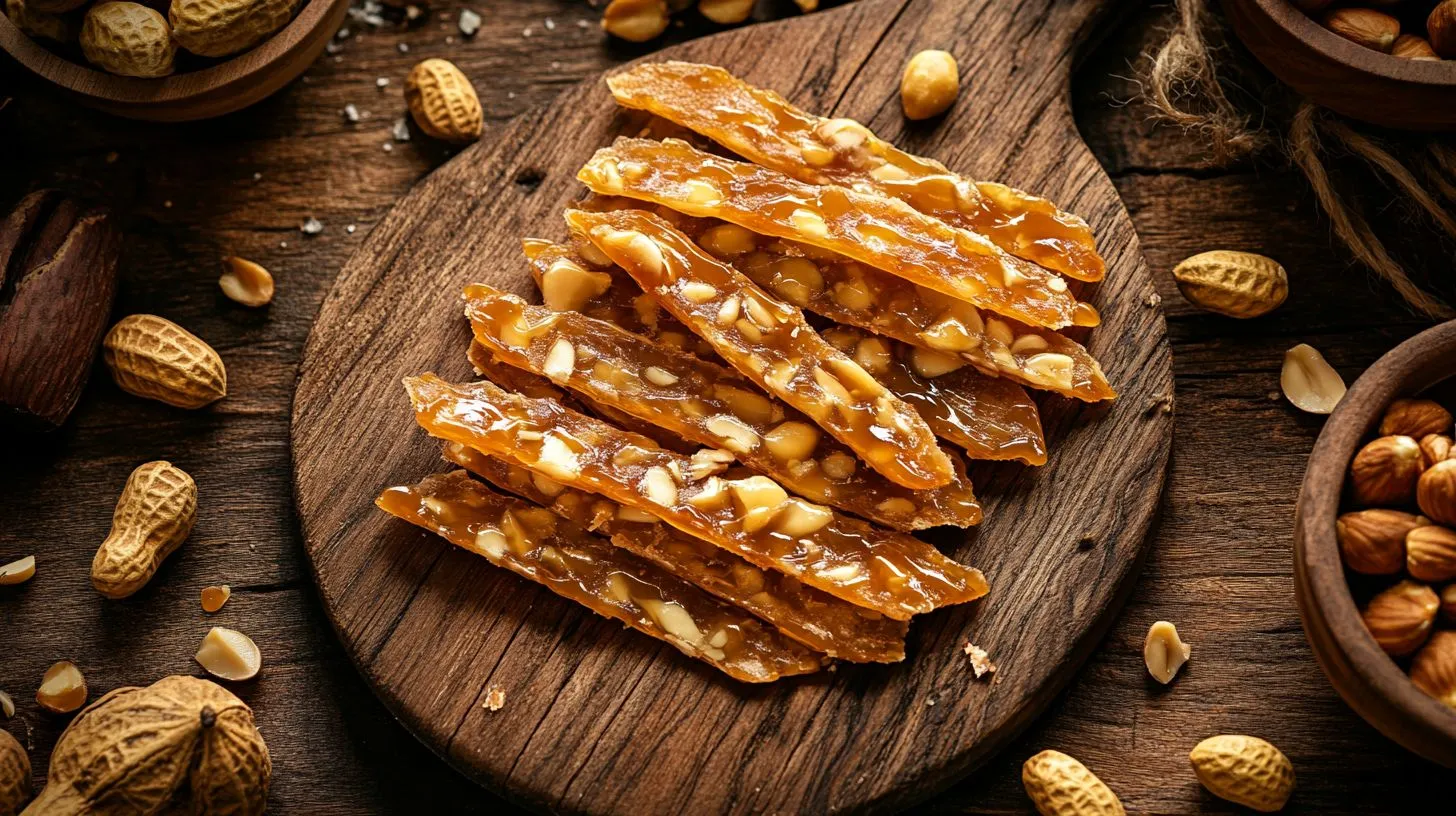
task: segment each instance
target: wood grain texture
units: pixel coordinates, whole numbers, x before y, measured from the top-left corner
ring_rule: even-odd
[[[938,612],[913,626],[905,666],[840,666],[836,673],[748,689],[670,655],[661,646],[595,617],[371,509],[377,489],[442,469],[436,443],[415,429],[398,381],[426,369],[464,379],[468,331],[458,314],[460,287],[476,279],[527,294],[531,287],[518,247],[522,236],[560,237],[562,207],[581,194],[573,173],[624,126],[601,82],[587,82],[523,117],[427,178],[390,213],[341,273],[307,345],[295,400],[294,465],[301,524],[324,604],[348,651],[389,707],[425,742],[466,773],[538,808],[589,813],[823,812],[904,807],[949,784],[998,749],[1049,702],[1095,643],[1136,571],[1163,479],[1172,419],[1154,406],[1172,387],[1162,316],[1144,303],[1153,290],[1121,203],[1078,136],[1065,103],[1072,50],[1099,8],[1096,4],[874,2],[694,42],[661,55],[724,65],[753,83],[776,88],[808,109],[860,119],[888,138],[979,178],[999,179],[1046,195],[1090,220],[1112,272],[1093,297],[1105,320],[1089,342],[1123,396],[1108,407],[1047,400],[1043,417],[1054,454],[1046,468],[978,467],[988,520],[974,535],[943,534],[936,539],[956,557],[985,569],[993,595],[977,605]],[[907,130],[895,93],[904,59],[930,42],[928,31],[951,41],[970,92],[946,120]],[[988,649],[1000,667],[995,683],[976,682],[960,647],[967,638]],[[482,695],[491,684],[505,688],[508,704],[497,713],[481,709]]]
[[[1331,415],[1312,452],[1296,509],[1294,572],[1298,605],[1314,654],[1343,698],[1382,733],[1431,760],[1456,769],[1456,712],[1414,687],[1403,670],[1381,649],[1363,623],[1334,531],[1351,462],[1360,446],[1374,436],[1387,408],[1396,398],[1428,393],[1430,388],[1456,374],[1456,321],[1450,321],[1416,335],[1380,358],[1352,386]]]
[[[64,430],[37,440],[11,443],[0,479],[0,559],[37,553],[40,573],[30,586],[0,589],[0,687],[14,695],[20,711],[0,724],[29,747],[38,785],[65,720],[38,712],[32,697],[43,670],[58,658],[76,660],[95,693],[195,670],[191,657],[210,624],[236,627],[257,639],[266,660],[260,679],[234,688],[255,710],[276,764],[269,812],[287,814],[513,813],[517,811],[441,761],[392,717],[343,653],[317,598],[294,515],[287,439],[296,368],[313,318],[340,268],[399,197],[455,151],[420,136],[385,153],[409,67],[426,56],[451,59],[476,81],[490,133],[588,75],[713,28],[691,17],[662,42],[638,48],[611,42],[595,27],[598,13],[580,0],[469,2],[486,21],[475,39],[461,40],[447,8],[416,27],[358,30],[290,87],[247,111],[206,122],[167,126],[117,119],[79,106],[1,56],[0,85],[14,100],[0,112],[0,138],[18,160],[0,163],[0,198],[7,205],[32,188],[56,186],[101,197],[125,223],[126,239],[115,317],[141,310],[175,320],[216,345],[229,365],[231,396],[195,415],[130,397],[95,375]],[[1290,551],[1291,519],[1305,461],[1323,422],[1291,408],[1277,397],[1279,360],[1293,342],[1312,342],[1350,381],[1385,351],[1429,325],[1331,247],[1330,232],[1298,175],[1278,165],[1207,168],[1197,141],[1154,123],[1135,98],[1130,66],[1172,20],[1166,5],[1124,3],[1084,48],[1090,54],[1073,72],[1072,99],[1079,129],[1127,204],[1157,285],[1175,352],[1175,451],[1149,558],[1126,606],[1065,693],[1010,746],[917,813],[1033,814],[1020,783],[1020,763],[1044,747],[1068,751],[1096,770],[1133,813],[1234,814],[1238,809],[1203,792],[1189,769],[1186,752],[1201,738],[1218,733],[1253,733],[1270,739],[1293,759],[1299,782],[1286,814],[1430,813],[1456,775],[1417,759],[1361,720],[1327,683],[1306,642],[1295,606]],[[129,470],[154,457],[171,459],[199,479],[199,527],[147,588],[123,603],[106,602],[91,588],[86,574]],[[1280,311],[1247,323],[1210,316],[1182,301],[1167,270],[1191,253],[1217,247],[1272,254],[1289,270],[1292,295]],[[278,298],[264,311],[241,308],[217,292],[220,256],[255,258],[278,278]],[[1193,659],[1166,690],[1147,679],[1140,648],[1150,622],[1172,619],[1194,647]],[[1400,208],[1390,208],[1381,228],[1401,230],[1400,252],[1446,275],[1450,250]],[[235,596],[211,619],[196,607],[202,586],[231,583]],[[764,0],[758,17],[798,14],[790,0]],[[297,226],[310,215],[326,224],[323,234],[305,237]],[[368,116],[351,125],[338,112],[348,102]],[[1450,295],[1450,281],[1427,281]]]
[[[1287,0],[1224,0],[1222,5],[1236,33],[1260,62],[1283,82],[1317,104],[1353,118],[1381,126],[1418,131],[1456,131],[1456,62],[1448,60],[1415,60],[1398,58],[1360,45],[1331,32]],[[1407,12],[1408,19],[1423,21],[1425,12],[1432,4],[1421,4]],[[1424,34],[1424,24],[1415,33]]]

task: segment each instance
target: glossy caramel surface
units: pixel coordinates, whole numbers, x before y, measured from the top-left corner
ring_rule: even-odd
[[[927,544],[905,534],[889,531],[795,498],[763,475],[732,480],[714,475],[693,479],[694,460],[658,447],[648,439],[566,409],[555,402],[508,393],[490,383],[451,384],[429,374],[405,382],[418,422],[432,435],[526,467],[564,485],[592,492],[658,517],[679,530],[733,552],[761,568],[777,570],[846,601],[901,621],[944,605],[975,600],[988,589],[981,573],[951,560]]]
[[[599,195],[621,195],[662,204],[690,215],[719,218],[759,233],[818,246],[991,311],[1031,324],[1055,329],[1071,325],[1096,325],[1099,320],[1095,308],[1074,299],[1063,279],[1034,264],[1007,254],[981,235],[947,225],[895,199],[836,186],[806,184],[772,169],[713,156],[678,140],[618,139],[612,146],[600,149],[578,173],[578,179]]]
[[[903,659],[906,622],[893,620],[840,600],[778,572],[762,570],[730,552],[676,530],[654,518],[647,519],[597,495],[561,485],[528,470],[455,443],[444,444],[444,457],[502,488],[545,507],[587,529],[610,537],[613,544],[633,553],[776,626],[783,634],[832,657],[857,662],[897,662]]]
[[[382,510],[423,528],[594,611],[668,643],[744,682],[768,682],[787,676],[810,673],[823,667],[822,657],[737,608],[541,507],[494,493],[462,471],[424,478],[419,484],[387,488],[375,501]]]
[[[814,426],[812,419],[765,394],[735,371],[661,346],[618,327],[577,312],[556,312],[479,284],[466,288],[466,311],[478,343],[486,345],[497,358],[540,376],[547,370],[553,349],[564,343],[571,346],[571,368],[555,372],[554,382],[585,397],[591,404],[627,411],[642,425],[702,444],[730,451],[737,460],[804,497],[903,531],[943,525],[970,526],[980,522],[981,510],[960,462],[951,484],[927,490],[909,490],[856,463],[852,451]],[[838,472],[849,463],[850,473]]]
[[[816,424],[852,449],[868,465],[898,484],[917,489],[947,485],[954,477],[953,466],[920,416],[850,359],[818,337],[799,310],[763,292],[741,273],[708,255],[662,219],[642,211],[624,210],[600,213],[568,211],[567,220],[572,229],[587,236],[679,320],[710,343],[728,363],[775,396],[810,416]]]
[[[751,86],[718,66],[671,61],[643,63],[606,79],[617,102],[626,107],[647,111],[716,141],[746,159],[813,184],[831,184],[894,196],[921,212],[984,236],[1006,252],[1083,281],[1101,280],[1106,269],[1089,227],[1081,218],[1060,210],[1050,201],[995,182],[973,182],[948,171],[941,163],[902,152],[852,120],[823,118],[800,110],[775,92]]]

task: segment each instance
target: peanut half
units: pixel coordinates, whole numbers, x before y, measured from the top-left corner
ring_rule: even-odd
[[[24,557],[8,564],[0,566],[0,586],[17,585],[28,581],[35,575],[35,558],[33,555]]]
[[[222,258],[226,269],[219,279],[220,288],[228,298],[240,304],[251,307],[260,307],[270,303],[274,295],[274,282],[270,273],[263,267],[249,260],[233,256]]]
[[[208,586],[202,590],[200,600],[203,611],[209,614],[218,612],[229,600],[231,593],[230,587],[226,585],[219,586]]]
[[[1144,650],[1145,664],[1151,676],[1164,686],[1172,681],[1182,666],[1190,657],[1191,647],[1181,639],[1173,623],[1166,621],[1157,621],[1151,626],[1145,639]]]
[[[51,666],[44,674],[39,688],[36,694],[36,701],[42,708],[53,713],[64,714],[78,710],[85,704],[88,694],[87,686],[84,677],[78,668],[69,661],[59,661]]]
[[[220,679],[231,681],[246,681],[256,676],[261,668],[261,654],[255,642],[245,635],[234,630],[221,627],[213,627],[205,637],[195,659],[207,672]]]
[[[1345,395],[1346,387],[1344,381],[1317,350],[1306,344],[1299,344],[1286,352],[1281,373],[1281,387],[1286,398],[1299,409],[1312,413],[1329,414]]]

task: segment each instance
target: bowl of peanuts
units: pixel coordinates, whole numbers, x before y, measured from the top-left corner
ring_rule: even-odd
[[[1405,748],[1448,767],[1456,767],[1456,458],[1452,443],[1456,380],[1456,320],[1423,332],[1384,355],[1354,383],[1332,413],[1311,454],[1296,509],[1294,575],[1299,611],[1313,652],[1334,687],[1358,714]]]
[[[1262,64],[1282,82],[1313,102],[1348,117],[1382,126],[1408,130],[1435,131],[1456,130],[1456,5],[1456,0],[1359,0],[1347,3],[1330,0],[1225,0],[1222,5],[1237,36]]]
[[[348,11],[349,0],[170,0],[164,11],[131,0],[6,0],[6,14],[0,18],[0,47],[24,67],[90,106],[126,117],[159,121],[185,121],[212,117],[235,111],[265,98],[302,73],[320,55]]]

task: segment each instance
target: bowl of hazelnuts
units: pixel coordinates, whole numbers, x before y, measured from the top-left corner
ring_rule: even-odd
[[[1279,80],[1313,102],[1343,115],[1381,126],[1410,130],[1447,131],[1456,129],[1456,0],[1224,0],[1223,6],[1232,28],[1247,48]]]
[[[1331,414],[1311,454],[1296,509],[1294,574],[1299,611],[1313,652],[1336,690],[1368,722],[1413,752],[1449,767],[1456,767],[1456,447],[1452,447],[1456,429],[1456,320],[1421,333],[1383,356],[1357,380]]]

